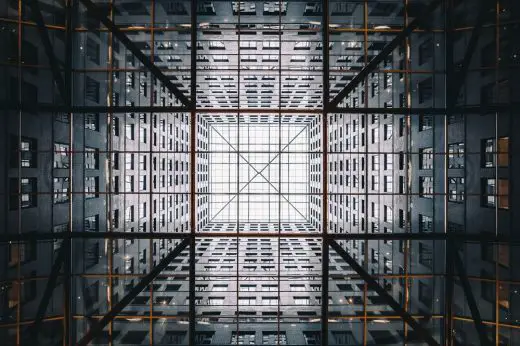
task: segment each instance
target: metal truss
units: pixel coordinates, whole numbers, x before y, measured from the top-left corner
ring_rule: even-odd
[[[39,0],[28,0],[27,2],[31,9],[32,18],[33,18],[37,26],[40,37],[50,64],[53,77],[59,92],[64,102],[67,102],[67,96],[65,84],[64,80],[61,74],[51,41],[50,40],[48,31],[45,25],[44,19],[39,4]]]
[[[156,266],[130,290],[131,291],[115,305],[112,308],[106,315],[89,330],[77,344],[77,346],[85,346],[89,344],[91,340],[95,338],[128,304],[132,302],[135,297],[144,289],[169,265],[171,261],[179,255],[190,243],[189,239],[185,239],[179,244]]]
[[[157,79],[161,81],[168,90],[174,94],[181,103],[187,107],[191,107],[193,102],[188,99],[171,81],[128,37],[122,31],[118,29],[116,25],[100,11],[98,7],[90,0],[78,0],[87,8],[88,13],[104,24],[117,39],[129,50],[133,53],[136,57]],[[192,30],[196,30],[194,27]]]
[[[332,239],[329,244],[367,284],[370,289],[378,293],[385,301],[407,324],[411,326],[420,338],[420,339],[425,341],[429,346],[441,346],[432,336],[426,328],[417,321],[388,293],[386,289],[381,286],[377,281],[344,250],[342,246]],[[328,265],[328,262],[327,262],[322,265]]]
[[[328,218],[327,148],[328,138],[327,118],[329,113],[372,114],[428,114],[444,116],[447,108],[342,108],[338,107],[345,97],[370,75],[384,59],[427,19],[430,14],[445,0],[433,0],[422,14],[414,19],[367,64],[333,99],[329,100],[329,49],[323,49],[324,62],[323,81],[324,110],[264,109],[239,109],[238,113],[269,113],[278,114],[315,113],[323,116],[323,211],[322,215],[323,229],[321,233],[228,233],[196,232],[196,173],[195,169],[196,147],[196,113],[219,113],[231,111],[224,108],[196,108],[196,44],[197,39],[196,0],[191,0],[191,80],[190,99],[172,83],[170,79],[90,0],[78,0],[87,8],[88,13],[105,25],[110,32],[181,102],[184,106],[139,106],[135,107],[123,106],[65,106],[40,104],[32,105],[3,103],[2,109],[29,110],[55,112],[63,111],[80,113],[93,112],[125,113],[130,112],[191,112],[190,156],[193,163],[190,167],[190,207],[191,229],[189,233],[122,233],[110,232],[101,234],[81,232],[73,232],[65,234],[39,233],[0,234],[0,242],[15,241],[64,239],[52,269],[33,324],[32,337],[36,338],[62,267],[65,261],[70,261],[70,240],[75,239],[178,239],[182,242],[173,250],[98,322],[89,317],[90,329],[76,345],[86,346],[147,286],[167,267],[170,262],[189,246],[189,288],[189,345],[195,345],[195,242],[197,237],[314,237],[323,239],[322,260],[322,345],[328,345],[328,279],[329,246],[339,254],[366,283],[368,287],[378,293],[393,310],[430,346],[439,345],[428,330],[408,313],[383,287],[338,244],[337,240],[433,240],[444,241],[450,244],[456,241],[473,241],[483,243],[507,242],[511,244],[520,244],[520,239],[487,234],[405,233],[379,234],[335,234],[327,232]],[[518,102],[507,105],[495,104],[456,107],[455,102],[466,77],[473,54],[476,47],[490,0],[482,0],[481,9],[471,36],[461,69],[455,76],[457,83],[452,89],[453,93],[448,105],[454,113],[468,114],[492,111],[507,111],[519,106]],[[29,5],[52,69],[53,78],[63,99],[67,101],[67,92],[37,0],[28,0]],[[464,290],[482,346],[490,344],[459,253],[455,251],[449,258],[454,264]],[[259,174],[267,181],[262,173],[296,138],[298,134],[262,169],[258,170],[245,160],[257,173],[215,216],[228,206]],[[328,0],[323,2],[323,47],[329,47],[329,35]],[[449,303],[453,294],[449,287],[453,284],[452,277],[447,282]],[[228,141],[232,150],[239,153]],[[66,276],[69,270],[64,270]]]
[[[464,293],[466,297],[468,305],[470,309],[474,324],[479,336],[481,346],[491,346],[492,344],[488,337],[479,311],[478,306],[469,281],[467,275],[465,268],[459,253],[460,247],[455,246],[455,250],[453,254],[453,260],[454,264],[459,276],[460,281],[463,287]]]
[[[419,25],[427,19],[430,15],[444,0],[435,0],[430,3],[422,14],[409,23],[407,27],[400,33],[380,51],[380,53],[371,60],[349,83],[346,87],[339,92],[329,103],[330,111],[334,112],[339,103],[365,79],[370,73],[374,71],[381,62],[397,47],[402,43],[404,39],[410,35]]]

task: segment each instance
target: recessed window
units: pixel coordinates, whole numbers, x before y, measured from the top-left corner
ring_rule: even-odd
[[[70,150],[68,144],[58,143],[54,143],[54,160],[53,167],[56,168],[62,169],[63,168],[69,168],[69,154]]]
[[[53,180],[54,203],[56,204],[65,203],[69,201],[69,178],[67,177],[55,177]]]
[[[483,206],[492,207],[497,207],[501,209],[509,209],[509,179],[505,179],[483,178],[482,181],[482,202]]]
[[[433,148],[424,148],[419,150],[420,169],[427,170],[433,169],[433,162],[434,157],[433,152]]]
[[[99,167],[99,149],[93,148],[85,147],[85,168],[88,169],[98,169]]]
[[[448,185],[449,193],[448,200],[452,202],[463,202],[464,200],[464,185],[465,181],[463,177],[451,177],[450,176]]]
[[[496,167],[497,165],[500,167],[509,167],[509,137],[500,137],[497,142],[494,138],[486,139],[482,140],[481,146],[482,158],[482,167]],[[498,145],[495,144],[498,143]]]
[[[421,214],[419,214],[419,231],[422,233],[429,233],[433,231],[433,221],[432,217]]]
[[[99,178],[97,177],[86,177],[85,180],[85,190],[84,188],[85,194],[85,198],[88,199],[93,198],[97,198],[99,195]]]
[[[37,168],[37,143],[36,139],[25,137],[20,138],[16,136],[11,136],[11,148],[13,148],[11,155],[11,168],[18,168],[18,162],[20,162],[20,168]]]
[[[10,178],[10,188],[9,205],[11,210],[15,210],[19,208],[29,208],[37,206],[37,182],[36,178],[22,178],[19,180],[16,178]]]
[[[448,168],[452,168],[457,169],[464,168],[464,143],[460,142],[462,143],[458,143],[450,144],[448,148],[449,153],[448,162]]]
[[[99,231],[99,215],[95,215],[93,216],[92,216],[85,218],[84,223],[84,230],[87,231],[95,232]]]
[[[419,191],[420,197],[429,198],[433,198],[433,190],[434,192],[433,185],[433,177],[420,177],[419,180]]]

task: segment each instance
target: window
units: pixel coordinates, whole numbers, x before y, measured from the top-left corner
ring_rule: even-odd
[[[501,209],[509,209],[509,179],[498,179],[498,189],[497,186],[497,180],[493,178],[483,178],[482,181],[482,202],[483,206],[492,207],[497,207]]]
[[[256,297],[239,297],[239,305],[248,306],[252,305],[256,305]]]
[[[99,103],[100,99],[99,94],[100,83],[89,77],[87,75],[85,78],[85,96],[86,100],[93,101],[91,102]]]
[[[433,169],[434,156],[433,153],[433,148],[424,148],[419,150],[419,159],[420,169],[426,170],[427,169]]]
[[[56,168],[60,169],[65,168],[69,168],[69,145],[67,144],[58,143],[54,143],[54,160],[53,167]]]
[[[223,297],[209,297],[208,300],[208,305],[212,305],[221,306],[224,304],[225,298]]]
[[[391,207],[385,205],[384,208],[384,222],[393,222],[393,211]]]
[[[433,80],[431,77],[426,79],[418,84],[419,102],[420,103],[424,103],[432,100],[433,96]]]
[[[433,115],[419,115],[419,131],[424,131],[429,130],[433,128],[434,120],[434,119]]]
[[[99,65],[100,61],[100,45],[91,38],[89,37],[87,38],[86,47],[86,55],[88,59],[89,60],[94,63]]]
[[[454,202],[463,202],[464,200],[464,178],[462,177],[457,177],[455,178],[449,178],[449,185],[448,187],[449,191],[449,195],[448,197],[449,201]]]
[[[429,308],[431,308],[432,302],[432,290],[430,286],[420,281],[419,282],[418,289],[419,301]]]
[[[286,333],[282,331],[279,332],[275,331],[263,331],[262,334],[262,345],[287,345],[287,340]]]
[[[276,297],[262,297],[262,305],[278,305],[278,298]]]
[[[384,170],[392,170],[393,168],[393,154],[391,153],[387,153],[385,154],[384,155]]]
[[[85,114],[84,123],[85,121],[85,129],[91,130],[94,131],[99,131],[99,114],[95,113],[89,113]]]
[[[429,198],[433,198],[433,177],[420,177],[419,180],[419,193],[420,197]]]
[[[353,334],[351,331],[332,331],[332,335],[336,345],[357,345],[358,343]]]
[[[125,127],[125,135],[127,139],[134,140],[135,138],[135,124],[126,124]]]
[[[389,124],[384,124],[384,140],[388,140],[392,138],[393,130],[393,126],[390,122]]]
[[[19,161],[22,168],[35,168],[37,165],[37,143],[35,139],[24,137],[20,138],[16,136],[12,136],[11,139],[12,146],[11,168],[18,168],[18,163]]]
[[[419,232],[424,233],[428,233],[433,232],[433,221],[432,217],[427,216],[422,214],[419,214]]]
[[[85,147],[85,168],[88,169],[98,169],[99,167],[99,149]]]
[[[233,345],[255,345],[257,344],[255,338],[255,332],[253,331],[242,331],[237,334],[237,332],[233,331],[231,336],[231,340],[230,344]]]
[[[309,305],[310,303],[310,297],[294,297],[294,304],[297,305]]]
[[[482,167],[494,167],[498,164],[499,167],[505,167],[509,166],[509,137],[502,137],[498,139],[498,148],[495,144],[496,142],[494,138],[488,139],[483,140],[481,145],[482,159]]]
[[[455,169],[464,168],[464,143],[453,143],[455,144],[450,144],[448,147],[449,154],[448,163],[448,168],[453,168]]]
[[[424,42],[420,44],[419,49],[419,65],[423,65],[425,63],[433,57],[434,50],[434,46],[431,37]]]
[[[393,176],[389,175],[386,175],[382,178],[384,178],[384,192],[389,192],[390,194],[393,190]]]
[[[53,188],[54,196],[54,204],[65,203],[69,201],[68,189],[69,187],[69,178],[67,177],[55,177],[53,180],[53,184],[54,184]]]
[[[99,195],[99,178],[97,177],[86,177],[85,180],[85,187],[84,189],[85,193],[85,197],[86,199],[93,198],[97,198]]]
[[[430,269],[432,269],[433,265],[433,253],[431,247],[425,243],[419,242],[419,263]]]
[[[9,205],[11,210],[15,210],[19,208],[29,208],[37,206],[37,182],[36,178],[22,178],[19,180],[16,178],[10,178],[10,201]],[[20,189],[20,195],[19,192],[19,187]]]
[[[85,218],[84,223],[84,230],[86,231],[95,232],[99,231],[99,215],[94,215],[96,216],[92,216]]]

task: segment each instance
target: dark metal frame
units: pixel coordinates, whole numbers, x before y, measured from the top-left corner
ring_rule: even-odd
[[[479,336],[481,346],[491,346],[492,344],[488,338],[487,333],[480,314],[478,306],[469,281],[467,275],[464,265],[459,252],[463,248],[459,246],[454,246],[456,247],[451,249],[455,251],[452,256],[453,264],[454,264],[464,291],[467,301],[468,305],[470,309],[474,324]],[[449,293],[453,294],[453,291]]]
[[[89,330],[77,344],[79,346],[85,346],[103,330],[133,299],[140,293],[168,266],[170,262],[180,254],[190,243],[189,239],[185,239],[180,243],[156,266],[130,290],[131,291],[115,305],[112,308],[106,315]]]
[[[430,346],[438,346],[440,345],[427,330],[406,311],[377,281],[343,249],[343,247],[333,240],[327,242],[325,239],[325,245],[333,248],[348,264],[365,282],[369,288],[377,292],[379,296],[383,298],[386,302],[408,325],[412,327],[420,338]],[[328,263],[324,263],[326,266]]]
[[[315,237],[323,239],[322,263],[322,303],[321,318],[322,344],[328,346],[328,280],[329,246],[336,251],[366,283],[369,288],[377,292],[428,345],[440,345],[429,332],[402,307],[393,298],[383,287],[338,244],[337,240],[437,240],[446,242],[446,304],[447,313],[452,316],[453,283],[454,271],[451,264],[455,265],[467,299],[482,346],[490,344],[459,253],[453,243],[463,241],[487,243],[507,242],[511,244],[520,244],[520,239],[491,235],[399,233],[389,234],[331,234],[327,232],[328,218],[328,114],[346,112],[353,114],[431,114],[436,115],[478,113],[511,109],[519,104],[455,107],[455,103],[466,76],[484,21],[489,0],[482,0],[481,8],[460,71],[455,72],[453,64],[447,72],[447,77],[455,79],[455,86],[450,86],[446,108],[411,109],[407,108],[344,108],[338,107],[342,100],[373,72],[382,61],[406,38],[444,1],[451,4],[451,0],[433,0],[422,14],[414,19],[333,98],[329,100],[330,89],[329,80],[329,0],[323,0],[322,32],[323,36],[323,111],[317,110],[322,116],[323,174],[322,233],[291,234],[283,236],[298,237]],[[146,286],[152,282],[171,261],[189,246],[189,345],[195,344],[195,241],[197,237],[249,237],[280,237],[280,234],[208,233],[196,232],[196,122],[197,110],[209,113],[223,112],[228,109],[196,109],[196,51],[197,31],[196,0],[191,0],[191,78],[190,99],[172,83],[170,79],[90,0],[79,0],[93,17],[100,21],[144,66],[171,91],[183,105],[174,107],[146,106],[131,107],[125,106],[108,107],[86,106],[72,106],[70,91],[64,87],[70,83],[71,62],[69,56],[66,63],[65,82],[61,74],[37,0],[28,0],[36,24],[50,64],[54,80],[66,105],[62,106],[41,104],[35,105],[3,104],[2,109],[79,112],[106,112],[113,113],[140,112],[190,112],[191,119],[190,128],[190,232],[185,234],[171,233],[112,233],[96,234],[81,232],[70,232],[63,234],[44,233],[0,234],[0,242],[14,241],[64,239],[55,261],[32,327],[32,338],[36,338],[63,264],[64,275],[70,277],[71,240],[76,238],[81,239],[97,238],[114,239],[180,239],[181,243],[147,275],[97,323],[92,320],[91,328],[77,344],[85,346],[99,334]],[[243,109],[240,113],[270,113],[264,109]],[[451,330],[446,330],[445,338],[450,345],[453,336]],[[287,113],[310,113],[310,110],[295,110],[287,109]],[[65,306],[68,313],[65,323],[70,319],[70,306]],[[65,335],[66,345],[71,335]],[[68,35],[70,49],[71,31]],[[66,24],[70,25],[70,13]],[[69,283],[66,293],[70,295]]]
[[[421,23],[425,21],[428,17],[444,0],[433,0],[422,14],[409,23],[407,27],[400,33],[380,51],[380,53],[371,60],[349,83],[346,87],[339,92],[329,103],[330,111],[337,111],[336,108],[342,100],[364,80],[367,78],[370,73],[374,71],[381,62],[397,47],[402,43],[404,39],[410,35]]]
[[[110,31],[127,49],[131,51],[134,55],[157,79],[161,81],[168,90],[174,94],[181,103],[187,107],[191,107],[193,102],[188,99],[171,81],[126,35],[120,30],[117,27],[109,18],[105,16],[91,0],[79,0],[86,8],[90,14],[105,25]]]

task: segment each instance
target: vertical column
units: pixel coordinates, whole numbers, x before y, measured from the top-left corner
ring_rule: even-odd
[[[445,23],[445,65],[446,74],[445,78],[446,86],[446,91],[445,102],[446,112],[444,124],[445,130],[445,141],[447,142],[447,130],[448,124],[447,120],[453,113],[454,100],[452,100],[455,96],[453,88],[455,80],[454,59],[454,43],[453,0],[446,0],[444,5]],[[453,251],[457,251],[452,240],[451,234],[447,234],[446,240],[444,245],[445,251],[445,274],[444,330],[444,338],[446,346],[451,346],[453,343],[453,298],[454,286]],[[447,173],[448,161],[448,157],[446,149],[443,156],[445,172],[444,179],[445,183],[443,232],[448,233],[448,211],[447,195],[448,177]],[[447,143],[444,147],[447,149]]]
[[[191,0],[190,10],[191,14],[191,55],[190,78],[191,82],[190,87],[190,97],[191,101],[190,108],[190,167],[190,198],[189,202],[190,208],[190,220],[189,265],[189,318],[188,345],[194,345],[195,343],[195,286],[195,247],[196,219],[196,142],[197,130],[196,97],[196,66],[197,32],[197,19],[196,15],[197,9],[197,0]]]
[[[71,236],[73,221],[73,196],[72,191],[73,187],[72,183],[73,173],[73,155],[69,153],[69,172],[68,201],[69,199],[68,212],[69,228],[67,234],[62,243],[65,253],[63,266],[64,274],[63,308],[64,312],[63,327],[64,331],[63,336],[63,346],[71,345],[75,338],[71,335],[72,315],[71,310],[72,258],[72,240]],[[69,148],[72,148],[73,140],[73,113],[71,112],[73,96],[72,73],[73,33],[73,15],[76,8],[74,0],[67,0],[65,6],[65,36],[66,40],[65,45],[65,74],[64,78],[65,90],[65,104],[69,119]]]
[[[321,345],[328,346],[328,303],[329,261],[328,217],[328,116],[330,95],[329,80],[329,0],[323,0],[322,5],[322,35],[323,69],[322,73],[323,77],[323,97],[322,130],[322,218],[322,277],[321,312]]]

